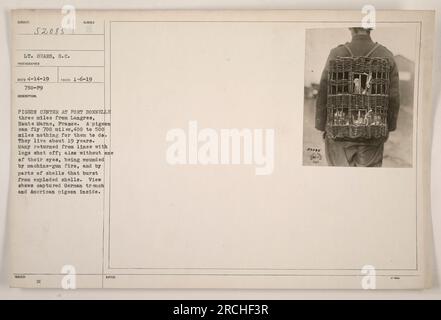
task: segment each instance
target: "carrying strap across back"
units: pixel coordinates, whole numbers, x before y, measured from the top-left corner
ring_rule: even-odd
[[[354,55],[352,51],[347,44],[346,42],[344,45],[344,46],[348,51],[351,57],[354,57]]]
[[[364,56],[366,57],[368,57],[381,45],[376,42],[372,49]]]
[[[372,48],[364,57],[369,57],[380,45],[380,44],[376,42]],[[347,44],[344,44],[344,46],[348,51],[352,58],[353,56],[354,58],[354,55],[352,51]]]

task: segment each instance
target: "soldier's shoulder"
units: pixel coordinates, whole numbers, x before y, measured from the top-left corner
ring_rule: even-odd
[[[346,54],[348,52],[346,47],[347,43],[345,44],[341,44],[331,49],[331,55],[336,56],[343,55],[341,54]]]
[[[381,44],[378,44],[378,49],[377,49],[380,54],[381,52],[384,56],[389,57],[393,57],[394,55],[392,51],[391,51],[385,46]]]

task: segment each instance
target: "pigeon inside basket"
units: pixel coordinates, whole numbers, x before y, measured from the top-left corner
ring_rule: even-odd
[[[386,58],[356,57],[338,57],[329,62],[327,97],[327,114],[326,131],[328,136],[333,139],[370,139],[386,137],[388,133],[387,122],[387,115],[388,109],[390,80],[389,76],[390,68],[390,63]]]

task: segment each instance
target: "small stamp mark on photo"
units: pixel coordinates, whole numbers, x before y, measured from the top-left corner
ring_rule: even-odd
[[[322,162],[323,158],[321,151],[321,148],[317,147],[307,147],[306,150],[307,153],[310,161],[314,164],[318,164]]]

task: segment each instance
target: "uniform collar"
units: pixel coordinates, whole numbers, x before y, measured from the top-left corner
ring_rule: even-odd
[[[371,35],[365,34],[357,34],[352,37],[353,42],[355,40],[365,40],[372,41],[371,37],[369,36]]]

